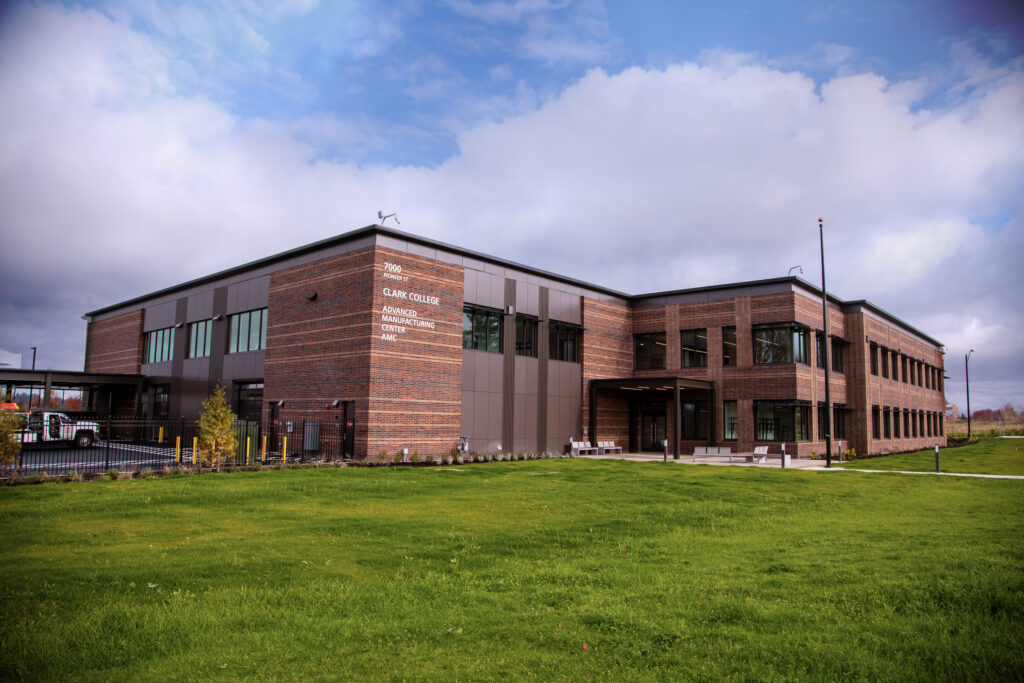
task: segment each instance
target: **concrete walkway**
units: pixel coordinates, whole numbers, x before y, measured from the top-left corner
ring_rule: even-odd
[[[787,469],[833,472],[847,471],[852,472],[925,475],[1024,480],[1024,476],[968,473],[886,470],[852,468],[826,467],[826,461],[817,459],[800,459],[792,458]],[[707,456],[697,457],[695,461],[692,455],[681,455],[679,460],[675,460],[670,454],[667,461],[671,463],[747,467],[771,468],[780,469],[780,461],[778,457],[769,459],[763,464],[737,461],[735,454],[733,462],[729,462],[728,456]],[[589,459],[627,460],[638,462],[663,462],[664,456],[654,453],[624,453],[622,454],[588,455],[578,457]]]

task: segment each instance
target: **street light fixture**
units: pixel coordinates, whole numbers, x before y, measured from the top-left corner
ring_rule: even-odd
[[[826,467],[831,468],[832,464],[832,429],[833,425],[832,414],[832,404],[830,394],[830,341],[825,266],[823,240],[823,219],[819,217],[819,233],[821,260],[823,323],[824,328],[823,337],[825,396],[825,408],[826,412],[825,427],[826,451]]]
[[[32,365],[31,369],[34,371],[35,370],[36,358],[37,347],[33,346],[34,347],[30,347],[33,352],[32,361]]]
[[[971,412],[970,403],[969,380],[969,358],[975,349],[970,349],[968,353],[965,356],[965,380],[967,404],[968,426],[968,440],[971,436]]]

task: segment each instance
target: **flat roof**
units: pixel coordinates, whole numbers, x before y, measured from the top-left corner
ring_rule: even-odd
[[[821,290],[802,278],[790,276],[634,295],[501,258],[375,224],[371,224],[354,230],[275,254],[205,276],[181,283],[86,313],[85,317],[96,316],[158,297],[205,284],[298,256],[355,240],[370,235],[384,235],[505,267],[509,267],[546,278],[633,301],[663,297],[754,288],[770,285],[794,285],[820,297]],[[939,347],[945,345],[895,316],[865,300],[845,301],[830,293],[827,299],[843,307],[862,307]]]

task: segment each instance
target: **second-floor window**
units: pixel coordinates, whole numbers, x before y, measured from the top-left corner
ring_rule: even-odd
[[[267,318],[267,308],[262,308],[230,316],[228,348],[228,353],[232,353],[261,350],[265,348],[266,342]]]
[[[549,324],[549,359],[577,363],[579,362],[579,349],[582,329],[578,326],[551,320]]]
[[[188,358],[208,357],[211,353],[212,332],[213,324],[213,320],[207,320],[191,323],[189,327],[189,335]]]
[[[723,366],[736,366],[737,362],[736,328],[734,326],[722,327],[722,351],[723,355],[722,362]]]
[[[754,364],[762,364],[798,362],[808,364],[808,332],[807,328],[795,325],[779,325],[753,328],[754,346]]]
[[[516,315],[516,355],[531,357],[536,358],[538,354],[537,347],[537,343],[538,335],[537,330],[538,322],[536,318]]]
[[[472,305],[465,305],[463,311],[463,339],[462,348],[500,353],[501,349],[502,317],[501,311]]]
[[[662,332],[634,334],[634,364],[636,370],[657,369],[666,369],[666,334]]]
[[[146,350],[146,357],[145,362],[150,363],[164,362],[173,360],[174,343],[175,335],[175,328],[171,327],[152,331],[147,333]]]
[[[707,329],[694,329],[692,330],[681,330],[680,335],[681,353],[680,360],[682,368],[697,367],[707,367]]]

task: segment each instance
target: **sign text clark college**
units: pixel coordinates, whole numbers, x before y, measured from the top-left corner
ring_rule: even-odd
[[[395,306],[386,305],[382,307],[381,319],[382,341],[397,341],[397,335],[406,333],[408,327],[435,330],[435,322],[419,318],[418,310]],[[440,306],[440,300],[438,296],[388,287],[383,287],[382,294],[386,297],[414,303],[435,306]],[[385,261],[383,277],[404,282],[409,282],[409,275],[402,275],[402,266]]]

